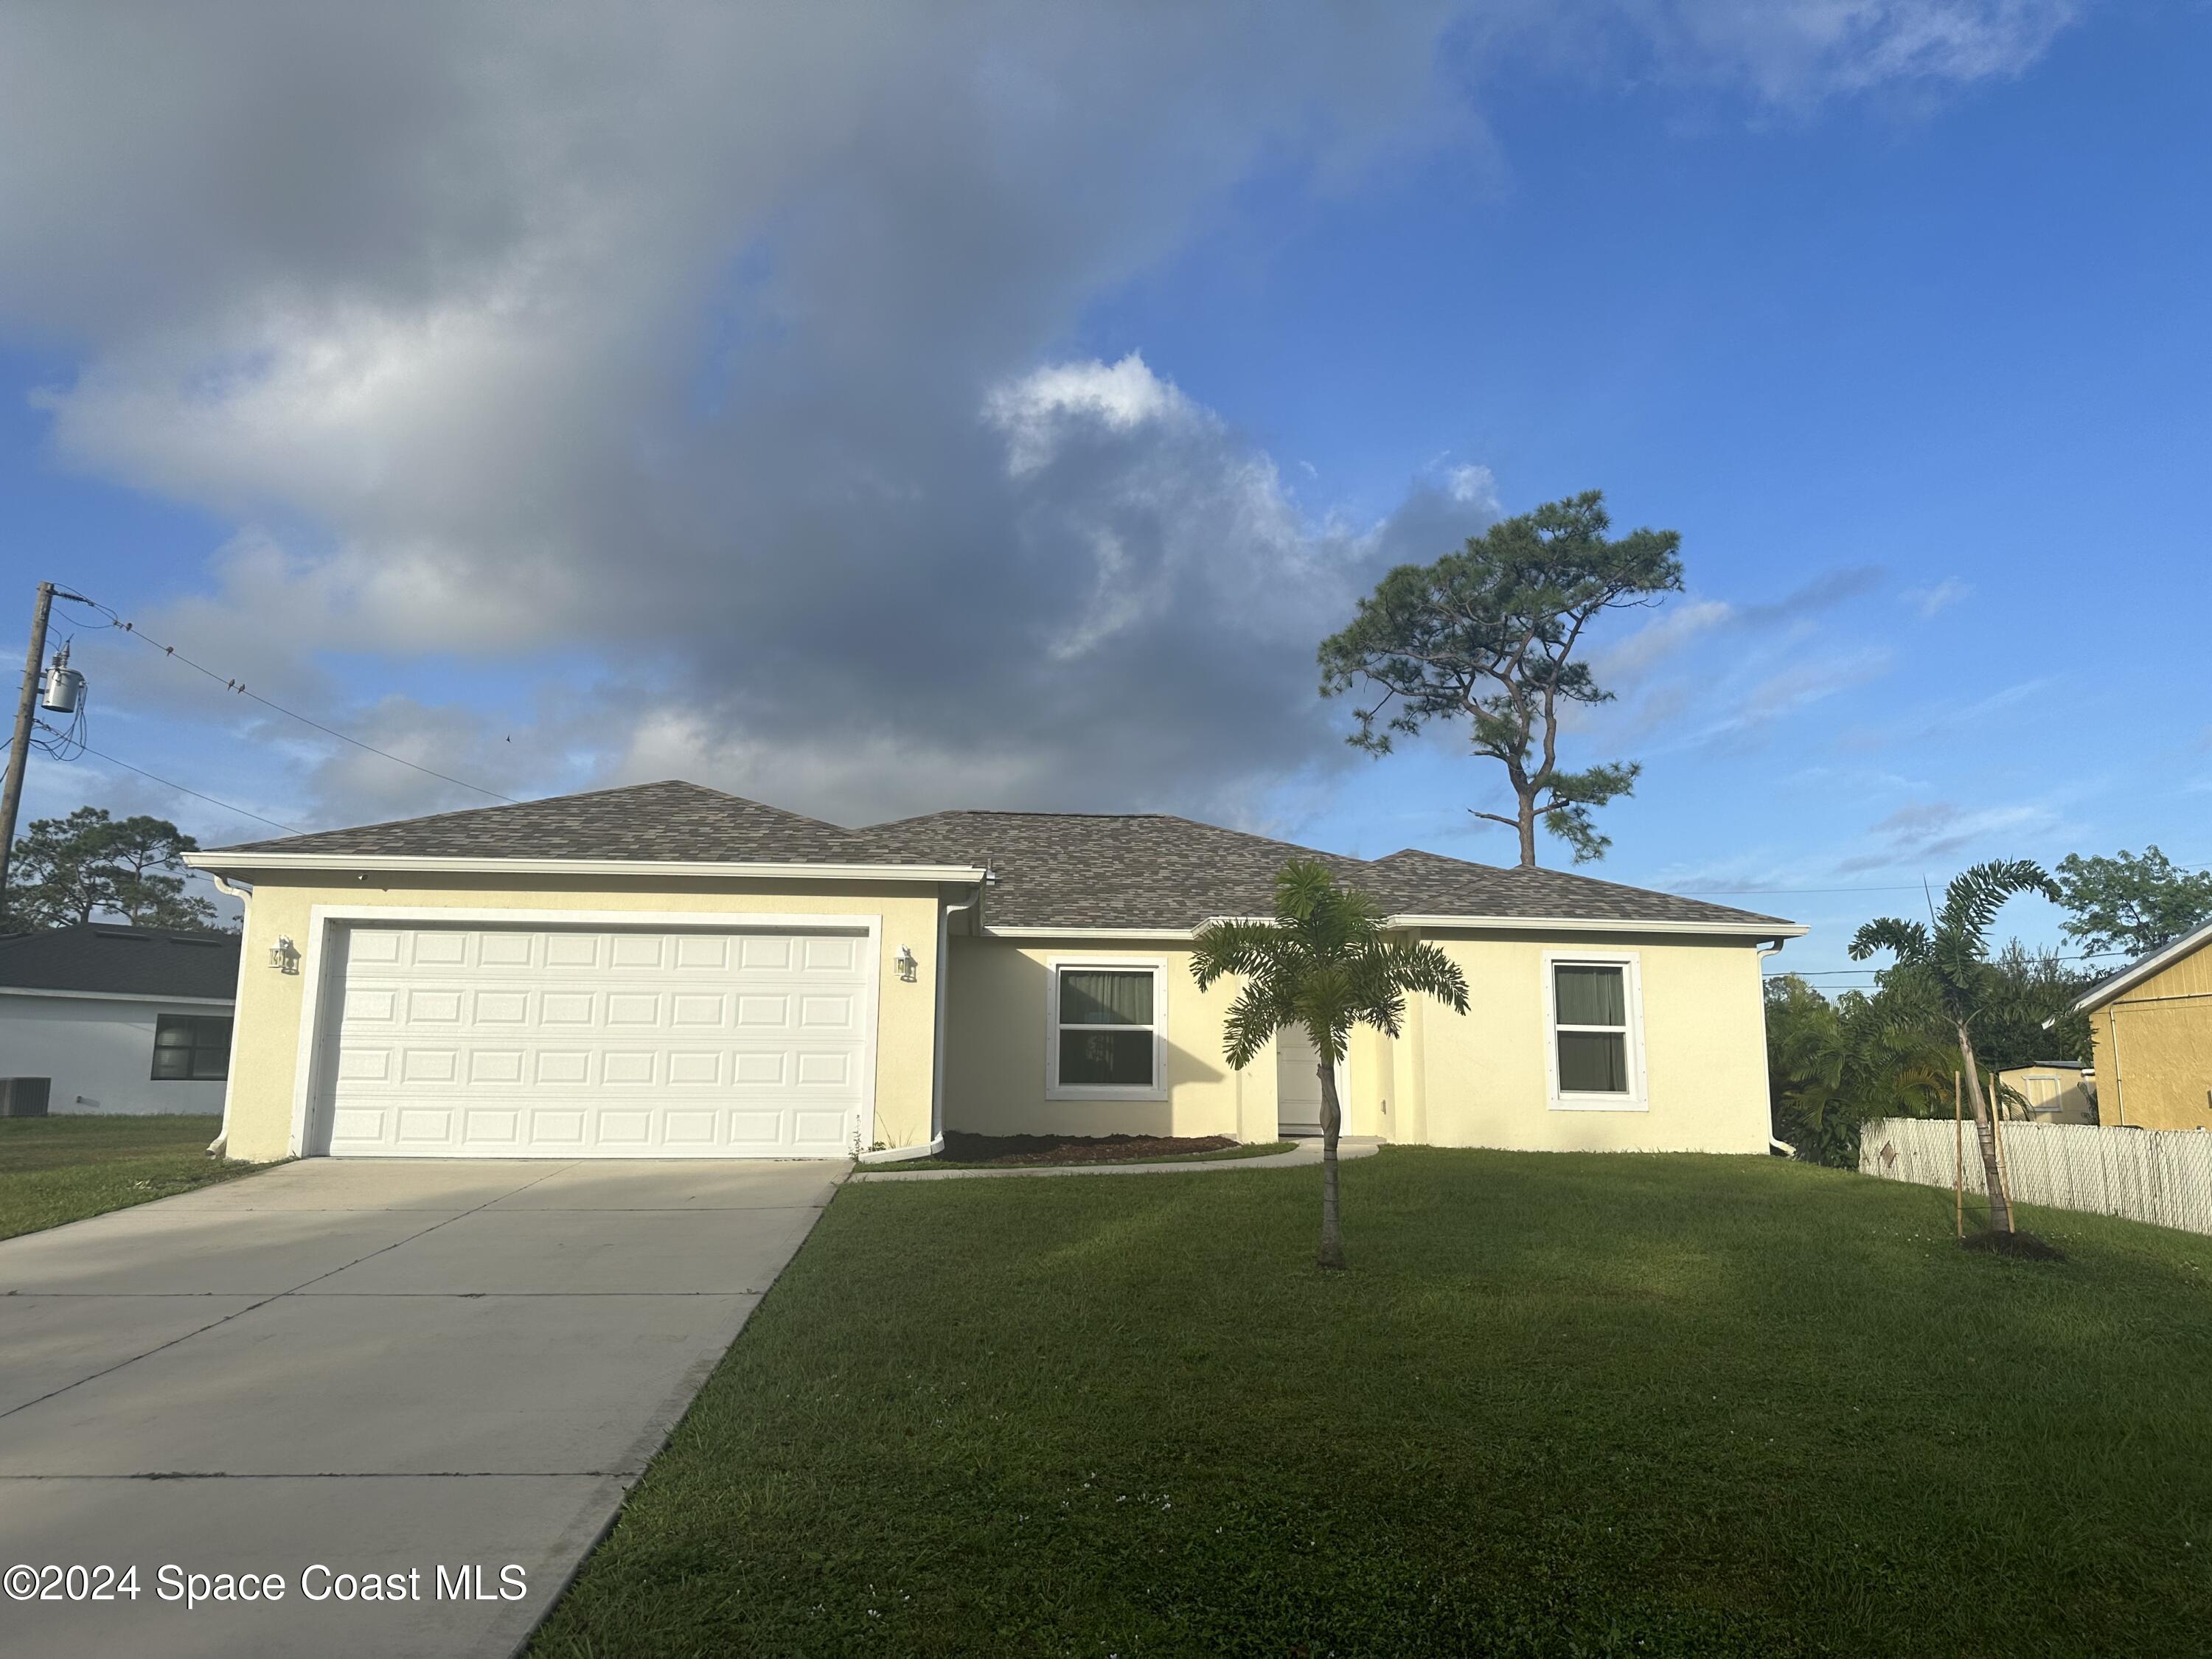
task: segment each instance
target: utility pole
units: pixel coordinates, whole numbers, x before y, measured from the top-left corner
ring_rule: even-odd
[[[4,908],[10,859],[34,719],[40,671],[55,586],[51,581],[41,581],[38,586],[30,641],[6,766],[4,790],[0,790],[0,908]]]

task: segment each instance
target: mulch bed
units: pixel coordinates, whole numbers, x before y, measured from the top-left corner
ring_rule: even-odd
[[[1986,1252],[2020,1259],[2062,1261],[2067,1259],[2063,1251],[2033,1233],[2023,1231],[2010,1232],[1984,1231],[1968,1236],[1963,1242],[1963,1248],[1969,1250]]]
[[[1066,1137],[1040,1135],[992,1136],[947,1132],[942,1158],[948,1162],[1011,1165],[1121,1162],[1230,1150],[1239,1145],[1233,1138],[1224,1136],[1189,1137],[1118,1135],[1102,1137]]]

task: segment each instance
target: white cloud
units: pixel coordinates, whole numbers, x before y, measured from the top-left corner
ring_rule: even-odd
[[[1999,843],[2016,846],[2024,840],[2047,836],[2060,817],[2042,802],[2015,802],[1972,809],[1947,801],[1914,801],[1897,809],[1869,828],[1867,837],[1881,843],[1878,851],[1863,852],[1838,861],[1838,872],[1853,874],[1921,861],[1956,858],[1976,848]]]
[[[1671,601],[1650,621],[1626,636],[1603,641],[1590,659],[1600,684],[1616,692],[1620,703],[1577,713],[1571,724],[1578,730],[1607,730],[1615,742],[1631,746],[1656,742],[1663,750],[1752,740],[1790,715],[1870,683],[1887,672],[1893,659],[1887,647],[1859,642],[1832,613],[1880,586],[1882,573],[1875,566],[1851,566],[1820,573],[1777,599],[1739,602],[1689,598]]]
[[[1058,450],[1070,429],[1087,422],[1121,434],[1152,422],[1204,423],[1206,418],[1171,383],[1160,380],[1146,366],[1139,352],[1132,352],[1111,366],[1096,360],[1045,366],[991,390],[985,401],[986,417],[1007,437],[1007,471],[1016,477],[1037,470]]]
[[[1694,641],[1735,619],[1737,608],[1722,600],[1685,599],[1670,603],[1656,617],[1622,639],[1607,644],[1591,656],[1593,670],[1601,684],[1620,692],[1634,690],[1657,667],[1689,647]]]
[[[2039,59],[2083,9],[2080,0],[1598,0],[1595,15],[1616,15],[1641,34],[1665,71],[1747,83],[1769,103],[1784,103],[1893,85],[1954,85],[2019,74]]]
[[[1503,511],[1494,477],[1489,467],[1473,464],[1462,464],[1452,467],[1445,476],[1446,489],[1454,502],[1476,508],[1486,515],[1498,516]]]
[[[1956,577],[1947,577],[1934,584],[1906,590],[1903,597],[1923,619],[1931,618],[1951,605],[1970,596],[1973,590],[1971,585]]]

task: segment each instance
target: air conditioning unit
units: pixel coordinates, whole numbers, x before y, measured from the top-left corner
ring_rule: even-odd
[[[45,1077],[0,1078],[0,1118],[42,1118],[47,1116],[52,1079]]]

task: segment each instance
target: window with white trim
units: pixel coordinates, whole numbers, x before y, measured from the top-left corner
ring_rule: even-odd
[[[1554,1105],[1638,1109],[1644,1105],[1640,1036],[1640,990],[1633,957],[1578,959],[1561,957],[1547,958],[1552,1048],[1550,1067]]]
[[[1050,1097],[1073,1098],[1158,1097],[1160,1094],[1164,996],[1160,967],[1143,963],[1061,963],[1054,964],[1048,1092]]]

